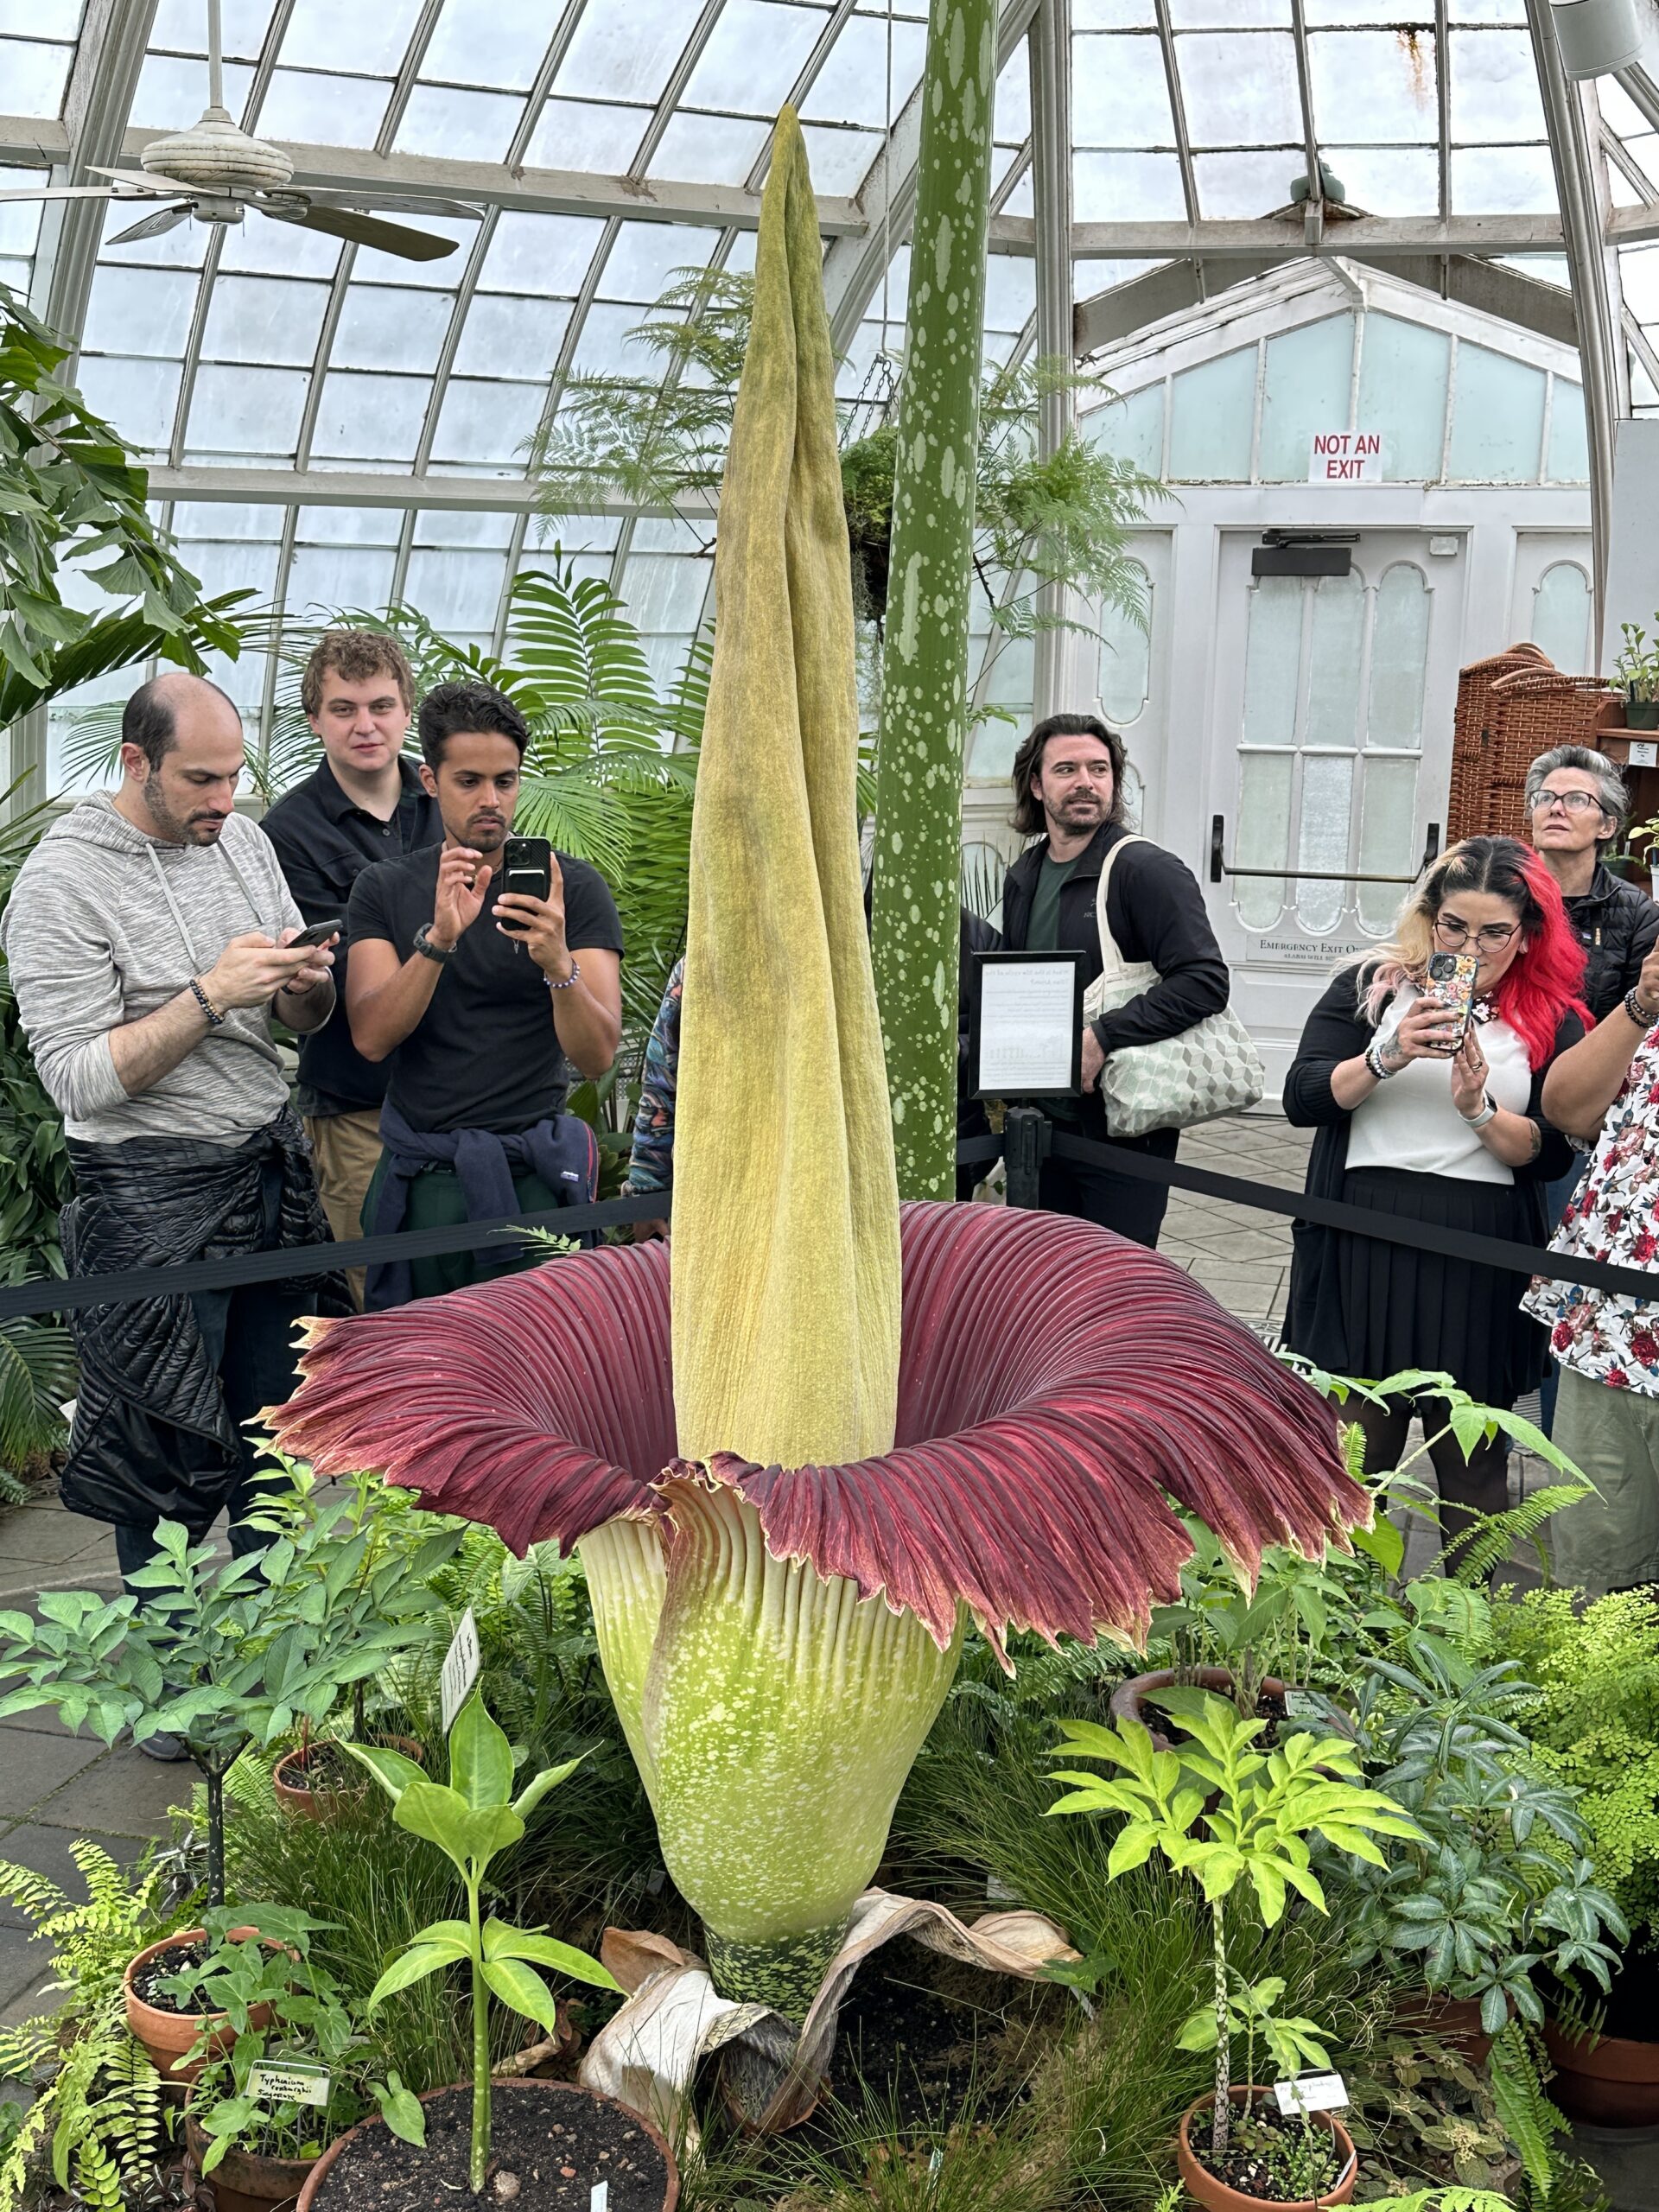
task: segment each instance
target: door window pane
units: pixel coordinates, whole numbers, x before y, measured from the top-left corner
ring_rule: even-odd
[[[1148,696],[1151,622],[1153,619],[1153,589],[1143,566],[1131,562],[1144,594],[1146,624],[1144,627],[1119,608],[1107,608],[1101,618],[1098,697],[1108,721],[1125,728],[1135,722],[1144,710]]]
[[[1587,575],[1575,562],[1558,562],[1545,571],[1534,593],[1531,640],[1545,652],[1557,668],[1573,674],[1589,668],[1591,595]]]
[[[1348,867],[1354,763],[1351,756],[1304,755],[1297,866],[1304,871],[1325,867],[1342,873]],[[1319,932],[1332,930],[1341,917],[1347,887],[1342,880],[1304,880],[1296,887],[1299,918],[1308,931]]]
[[[1244,700],[1243,741],[1246,746],[1293,743],[1296,723],[1296,701],[1300,677],[1302,600],[1301,580],[1291,577],[1264,577],[1255,583],[1250,594]]]
[[[1289,753],[1245,754],[1241,760],[1240,803],[1232,865],[1239,868],[1284,866],[1287,859],[1294,759]],[[1287,888],[1282,878],[1235,878],[1237,912],[1244,925],[1261,931],[1273,926],[1281,910]]]
[[[1370,760],[1366,763],[1357,872],[1405,876],[1411,873],[1416,855],[1413,851],[1417,771],[1415,760]],[[1370,884],[1359,886],[1358,911],[1363,928],[1379,936],[1389,929],[1408,891],[1405,884]]]
[[[1366,600],[1362,579],[1356,571],[1343,578],[1321,578],[1313,588],[1307,705],[1303,744],[1313,747],[1354,747],[1356,737]]]
[[[1370,697],[1366,735],[1367,746],[1421,750],[1429,624],[1430,594],[1422,572],[1412,563],[1401,563],[1388,569],[1378,586],[1373,624]]]

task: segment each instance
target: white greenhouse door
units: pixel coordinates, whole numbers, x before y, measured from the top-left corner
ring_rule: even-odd
[[[1234,1003],[1263,1052],[1275,1096],[1306,1015],[1338,962],[1387,934],[1433,834],[1442,835],[1459,664],[1466,540],[1418,531],[1367,531],[1357,538],[1348,577],[1252,577],[1253,535],[1224,534],[1218,571],[1215,715],[1211,740],[1210,864],[1205,872],[1212,920],[1234,973]]]
[[[1510,632],[1506,642],[1529,641],[1537,645],[1562,672],[1576,675],[1592,673],[1592,546],[1587,533],[1518,531],[1516,534],[1516,558]]]

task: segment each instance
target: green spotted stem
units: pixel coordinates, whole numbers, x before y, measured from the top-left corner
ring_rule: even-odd
[[[873,948],[900,1194],[905,1199],[947,1198],[954,1194],[962,779],[969,708],[969,633],[982,337],[996,60],[996,0],[931,0],[893,507],[874,875]]]

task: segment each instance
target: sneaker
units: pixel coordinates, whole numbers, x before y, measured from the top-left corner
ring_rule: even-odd
[[[176,1763],[188,1759],[190,1755],[187,1744],[181,1736],[165,1732],[156,1732],[137,1743],[136,1748],[146,1757],[161,1763]]]

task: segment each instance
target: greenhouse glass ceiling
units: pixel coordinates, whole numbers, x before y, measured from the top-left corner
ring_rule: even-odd
[[[225,100],[236,120],[292,157],[296,188],[350,192],[455,249],[421,263],[250,213],[239,226],[187,220],[157,236],[116,243],[143,204],[0,202],[0,277],[80,342],[83,388],[155,461],[155,485],[184,539],[242,548],[213,568],[300,607],[435,594],[435,620],[486,639],[526,537],[525,446],[582,372],[658,372],[629,336],[676,270],[748,265],[772,114],[787,99],[802,111],[827,236],[826,282],[849,397],[900,338],[926,0],[225,0]],[[1083,298],[1108,295],[1101,344],[1307,249],[1376,258],[1448,290],[1484,281],[1482,305],[1560,333],[1567,256],[1597,270],[1596,297],[1578,302],[1592,452],[1616,414],[1659,406],[1659,91],[1641,67],[1582,88],[1560,79],[1542,0],[1439,0],[1390,22],[1371,0],[1003,0],[987,351],[1002,359],[1035,348],[1033,266],[1046,251]],[[97,167],[136,168],[146,142],[192,124],[208,100],[203,0],[0,0],[0,187],[94,182]],[[1034,18],[1057,23],[1070,59],[1065,196],[1034,191],[1029,35]],[[684,554],[673,522],[644,537],[601,511],[585,531],[591,556]],[[668,642],[696,626],[690,594],[664,572],[643,619]],[[1324,208],[1311,224],[1292,198],[1317,156],[1327,173]]]

